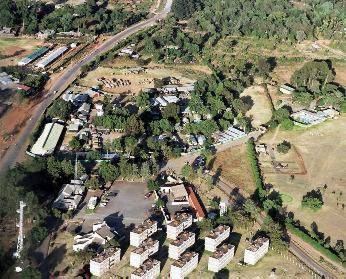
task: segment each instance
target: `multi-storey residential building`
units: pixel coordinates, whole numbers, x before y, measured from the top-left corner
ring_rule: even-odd
[[[153,259],[148,259],[138,268],[131,274],[131,279],[152,279],[157,278],[160,274],[160,261]]]
[[[157,231],[157,222],[149,219],[146,219],[142,224],[135,228],[130,232],[130,245],[138,247],[142,242]]]
[[[234,255],[235,246],[228,244],[224,244],[219,247],[216,250],[213,254],[213,255],[209,257],[208,264],[208,269],[209,271],[218,272],[226,266],[232,259]]]
[[[264,237],[260,237],[253,241],[252,242],[249,247],[245,249],[244,258],[244,263],[249,264],[253,265],[257,263],[259,259],[260,259],[268,252],[269,246],[269,239]]]
[[[169,257],[176,260],[180,257],[181,254],[185,252],[186,249],[192,246],[195,242],[195,233],[185,231],[178,236],[177,239],[172,241],[169,245]]]
[[[182,279],[185,277],[197,267],[198,263],[198,254],[195,252],[185,252],[182,256],[171,265],[170,274],[170,279]]]
[[[174,219],[171,223],[167,224],[167,238],[175,240],[180,233],[184,231],[184,230],[192,225],[192,215],[191,215],[187,213],[180,213],[175,215]]]
[[[94,258],[90,260],[90,271],[92,275],[97,276],[101,276],[111,268],[117,263],[120,262],[121,250],[121,249],[117,247],[115,248],[110,248],[106,249],[101,253],[99,254]]]
[[[130,259],[130,265],[139,268],[142,263],[146,260],[152,255],[158,251],[159,247],[159,242],[160,241],[149,238],[148,239],[144,241],[141,245],[131,252]]]
[[[218,246],[225,240],[229,237],[230,233],[230,227],[225,225],[219,225],[216,229],[212,230],[205,238],[205,250],[212,252],[215,252],[217,247]]]

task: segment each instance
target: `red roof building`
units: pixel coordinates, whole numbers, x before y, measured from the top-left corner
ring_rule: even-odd
[[[205,214],[204,210],[197,197],[192,187],[190,186],[189,185],[186,189],[188,194],[188,198],[190,206],[194,209],[198,221],[200,221],[205,218]]]
[[[27,92],[31,90],[31,87],[21,84],[18,84],[17,87],[18,90],[22,90],[26,92]]]

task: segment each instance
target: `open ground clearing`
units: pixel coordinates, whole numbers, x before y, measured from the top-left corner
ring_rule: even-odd
[[[115,68],[99,67],[95,70],[89,73],[86,77],[81,79],[79,82],[80,85],[85,86],[91,87],[97,85],[101,85],[102,90],[111,93],[119,94],[120,93],[130,93],[128,92],[137,93],[146,88],[151,88],[155,87],[154,83],[154,79],[157,78],[158,79],[166,77],[174,77],[178,79],[181,84],[190,83],[194,82],[195,80],[185,77],[178,69],[161,66],[147,66],[145,71],[137,74],[133,73],[127,73],[126,68],[120,68],[120,66]],[[116,80],[120,80],[125,81],[126,85],[111,88],[104,86],[101,81],[97,80],[103,78],[109,81]]]
[[[23,57],[29,54],[34,50],[43,44],[42,40],[34,38],[0,38],[0,55],[1,53],[0,62],[0,66],[16,65],[19,60]]]
[[[296,151],[292,150],[286,155],[276,157],[278,161],[295,165],[302,171],[302,165],[299,161],[300,155],[306,170],[306,174],[295,174],[292,182],[289,174],[285,174],[273,171],[270,167],[268,157],[261,156],[260,161],[263,167],[265,182],[274,185],[274,188],[294,199],[287,205],[287,209],[295,213],[295,218],[299,219],[308,229],[314,220],[317,224],[320,232],[325,233],[325,237],[331,236],[333,244],[338,239],[346,240],[344,232],[346,229],[346,216],[341,204],[346,204],[346,199],[344,195],[346,187],[346,173],[344,167],[346,163],[346,116],[342,115],[336,120],[330,120],[311,128],[296,128],[292,131],[280,131],[274,136],[274,132],[267,133],[260,142],[276,144],[284,140],[288,140],[296,149]],[[301,203],[302,197],[310,190],[320,188],[323,194],[324,205],[321,210],[314,212],[308,209],[301,209]],[[323,189],[323,185],[327,185],[327,189]]]
[[[233,184],[251,194],[255,191],[255,187],[253,179],[251,174],[251,170],[247,156],[247,152],[246,145],[245,144],[238,146],[234,147],[222,152],[217,153],[216,159],[213,165],[213,171],[218,171],[216,170],[221,169],[221,175],[223,178],[225,180],[232,184]]]
[[[257,128],[263,124],[267,123],[271,118],[272,115],[271,108],[270,100],[268,98],[265,94],[264,89],[262,86],[251,86],[243,91],[241,95],[242,98],[251,98],[253,105],[251,109],[246,113],[246,116],[250,117],[252,120],[252,125]]]

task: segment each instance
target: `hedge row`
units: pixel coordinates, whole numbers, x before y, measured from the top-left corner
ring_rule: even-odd
[[[304,241],[312,246],[317,250],[327,257],[333,261],[340,263],[342,262],[339,256],[333,253],[330,249],[326,248],[317,241],[307,234],[302,231],[298,228],[291,224],[286,224],[286,228],[287,228],[289,232],[300,238]]]
[[[255,145],[252,139],[250,139],[247,143],[247,151],[250,164],[255,184],[258,191],[259,198],[262,199],[266,194],[263,183],[258,161],[256,154]]]

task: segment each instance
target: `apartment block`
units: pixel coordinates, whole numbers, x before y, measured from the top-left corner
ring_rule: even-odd
[[[130,232],[130,245],[137,247],[146,239],[157,231],[157,222],[149,219],[146,219],[142,224],[135,228]]]
[[[130,259],[130,265],[134,267],[139,268],[145,260],[147,260],[149,257],[157,252],[159,248],[159,242],[160,241],[149,238],[148,239],[144,241],[141,245],[131,252]]]
[[[245,249],[244,258],[244,262],[247,264],[253,265],[257,263],[268,251],[269,247],[269,239],[264,237],[260,237],[253,241],[251,243],[249,247]]]
[[[230,227],[225,225],[219,225],[216,229],[212,230],[205,238],[205,250],[212,252],[215,252],[217,247],[225,240],[229,237],[230,233]]]
[[[182,256],[171,265],[170,274],[170,279],[182,279],[188,275],[190,273],[197,267],[198,263],[198,254],[195,252],[185,252]]]
[[[138,268],[131,274],[131,279],[152,279],[157,278],[160,274],[160,261],[153,259],[148,259]]]
[[[177,239],[172,241],[169,245],[169,257],[176,260],[180,257],[181,253],[182,254],[190,247],[195,243],[195,233],[189,232],[182,232],[177,238]]]
[[[110,248],[106,249],[101,253],[99,254],[94,258],[90,260],[90,271],[92,275],[97,276],[101,276],[111,268],[117,263],[120,262],[121,250],[121,249],[117,247],[118,248]]]
[[[232,245],[228,244],[224,244],[219,247],[216,250],[213,254],[213,255],[209,257],[208,264],[208,269],[209,271],[218,272],[225,267],[226,267],[229,262],[233,259],[234,255],[235,247]]]
[[[191,215],[187,213],[180,213],[175,215],[174,219],[171,223],[167,224],[167,238],[175,240],[178,236],[181,233],[187,228],[191,226],[192,224],[192,215]]]

